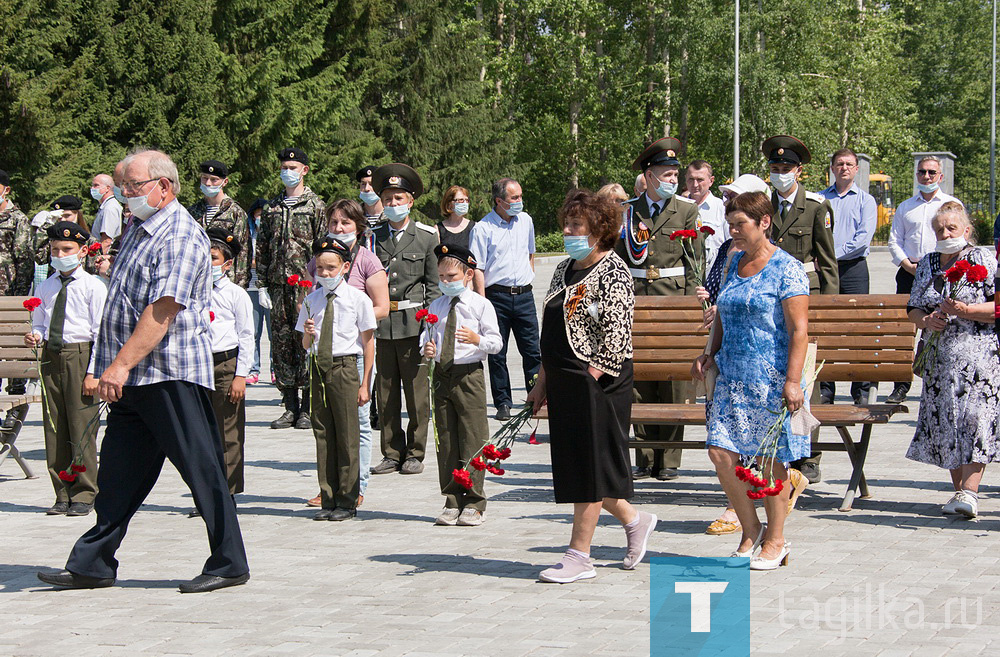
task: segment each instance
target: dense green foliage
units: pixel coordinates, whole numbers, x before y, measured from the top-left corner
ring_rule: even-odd
[[[276,151],[290,144],[307,149],[314,163],[307,183],[326,199],[356,194],[352,173],[363,164],[402,160],[422,173],[429,192],[417,204],[435,218],[439,196],[450,183],[471,188],[475,216],[487,211],[489,181],[504,174],[520,178],[540,235],[555,228],[555,210],[568,187],[618,182],[632,190],[631,161],[646,142],[669,133],[686,144],[682,159],[705,158],[715,165],[717,185],[732,175],[733,2],[718,0],[407,0],[5,0],[0,8],[0,167],[12,173],[16,200],[31,212],[63,193],[85,197],[92,174],[109,171],[131,145],[149,145],[170,152],[182,170],[182,200],[193,201],[197,193],[196,164],[211,157],[229,162],[233,170],[231,192],[243,203],[278,192]],[[983,195],[988,168],[991,4],[984,0],[896,1],[744,0],[741,18],[741,169],[761,173],[760,140],[774,133],[791,133],[803,139],[817,158],[807,169],[807,188],[825,187],[825,156],[844,144],[871,155],[873,168],[895,175],[899,201],[910,194],[911,150],[949,150],[957,154],[957,193]]]

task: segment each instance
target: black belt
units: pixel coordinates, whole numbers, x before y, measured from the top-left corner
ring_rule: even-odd
[[[238,346],[237,348],[233,348],[223,352],[219,352],[213,353],[213,360],[215,365],[222,363],[238,356],[239,351]]]
[[[512,295],[516,295],[531,292],[532,288],[532,284],[527,284],[529,285],[517,286],[491,285],[485,289],[488,291],[497,291],[506,293]]]
[[[862,261],[866,260],[865,255],[860,257],[853,258],[847,259],[842,259],[838,260],[838,263],[845,264],[851,264]]]

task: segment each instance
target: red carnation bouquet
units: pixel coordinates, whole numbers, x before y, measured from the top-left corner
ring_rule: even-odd
[[[985,266],[977,264],[971,264],[968,260],[960,259],[942,275],[948,289],[943,296],[949,299],[956,300],[960,292],[971,285],[983,283],[989,276],[989,271]],[[922,377],[934,361],[941,333],[940,331],[930,331],[924,342],[923,348],[918,351],[913,363],[913,373]]]
[[[286,280],[286,284],[297,292],[301,289],[307,291],[313,287],[313,283],[307,279],[298,275],[292,274]],[[309,362],[309,388],[312,389],[312,379],[314,371],[321,377],[318,367],[315,350],[311,349],[307,355]],[[303,304],[309,317],[313,318],[310,306],[305,298],[303,298]],[[319,386],[321,392],[323,405],[326,405],[325,386]],[[310,416],[314,407],[314,399],[315,395],[310,394]]]
[[[435,387],[434,380],[434,374],[435,360],[432,358],[427,358],[428,374],[428,382],[431,393],[430,416],[430,421],[434,436],[436,449],[439,445],[439,438],[435,420],[434,419],[434,404],[433,399]],[[428,309],[422,308],[416,312],[415,316],[416,320],[424,323],[425,340],[429,342],[432,338],[431,332],[434,326],[438,323],[439,319],[437,315],[430,313]]]
[[[682,245],[683,257],[686,262],[686,267],[694,271],[699,282],[704,281],[704,260],[700,264],[696,256],[695,240],[699,237],[699,233],[706,235],[714,235],[715,230],[708,226],[701,226],[698,230],[690,229],[677,230],[670,234],[669,238],[672,240],[680,240]],[[710,306],[707,300],[702,302],[703,307],[706,311]]]

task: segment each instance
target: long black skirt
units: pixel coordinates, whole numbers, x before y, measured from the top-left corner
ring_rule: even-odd
[[[634,493],[627,443],[633,394],[633,364],[631,360],[624,361],[620,375],[615,377],[606,374],[596,381],[587,371],[587,365],[576,358],[546,357],[543,350],[543,365],[545,370],[549,420],[552,473],[556,503],[599,502],[605,498],[630,499]]]

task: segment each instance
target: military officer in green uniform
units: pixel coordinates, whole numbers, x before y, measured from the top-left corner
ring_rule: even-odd
[[[700,282],[697,271],[704,266],[704,251],[701,239],[690,240],[688,248],[694,251],[694,257],[686,255],[682,241],[669,239],[676,230],[697,230],[699,213],[695,201],[677,195],[680,164],[677,156],[681,148],[680,140],[667,136],[655,142],[645,149],[633,163],[633,169],[643,172],[647,189],[643,194],[627,202],[622,235],[615,247],[616,252],[628,264],[633,276],[636,295],[693,295]],[[634,478],[656,477],[662,480],[676,478],[681,458],[681,450],[637,449]],[[637,403],[680,402],[694,396],[690,383],[636,381],[635,388]],[[684,427],[635,425],[637,440],[682,440]]]
[[[839,272],[833,236],[833,213],[828,201],[820,194],[806,191],[798,181],[803,165],[809,163],[811,156],[805,145],[794,137],[779,135],[767,139],[762,145],[762,152],[768,159],[771,183],[775,190],[772,194],[773,217],[771,238],[774,244],[802,262],[809,278],[811,294],[839,294]],[[819,465],[822,452],[814,452],[810,457],[792,463],[812,484],[822,480]],[[819,386],[815,386],[813,402],[819,400]]]
[[[249,225],[246,213],[240,205],[225,192],[225,188],[229,183],[229,168],[219,160],[209,160],[199,165],[200,177],[200,189],[204,197],[188,208],[189,214],[206,230],[213,227],[223,229],[231,233],[239,244],[239,254],[232,267],[231,276],[234,283],[246,289],[249,284],[252,253],[249,242]]]
[[[310,169],[308,156],[302,149],[293,147],[279,151],[280,175],[285,190],[263,208],[257,240],[257,265],[259,298],[262,307],[271,309],[271,356],[278,387],[282,393],[285,410],[281,416],[270,424],[272,429],[290,428],[312,429],[305,389],[307,382],[305,353],[295,329],[299,308],[306,291],[287,283],[289,276],[305,276],[313,241],[326,234],[325,203],[303,182]],[[299,388],[303,389],[303,399],[299,397]]]
[[[416,171],[404,164],[387,164],[373,171],[372,185],[380,197],[387,221],[375,230],[375,252],[389,275],[390,315],[379,321],[376,331],[376,391],[380,417],[382,461],[371,469],[372,474],[384,474],[398,471],[404,474],[422,473],[430,412],[427,364],[423,360],[419,344],[421,322],[416,319],[416,312],[441,295],[438,288],[437,259],[433,251],[438,242],[436,230],[422,229],[412,208],[413,202],[423,191],[422,182]],[[401,388],[405,399],[408,421],[405,433],[402,426]]]

